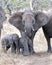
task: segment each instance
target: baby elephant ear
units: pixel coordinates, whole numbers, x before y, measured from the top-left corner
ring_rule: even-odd
[[[47,24],[49,20],[47,15],[46,14],[42,12],[38,12],[35,17],[36,21],[37,22],[39,26],[43,26]]]
[[[4,22],[6,18],[5,13],[2,7],[0,5],[0,22]]]

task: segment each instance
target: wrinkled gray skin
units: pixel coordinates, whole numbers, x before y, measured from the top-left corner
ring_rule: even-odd
[[[28,32],[27,32],[27,36],[30,37],[30,39],[33,39],[31,38],[32,35],[31,34],[33,34],[34,28],[33,27],[35,23],[34,15],[31,10],[30,11],[27,11],[27,12],[25,11],[25,12],[18,12],[12,15],[11,18],[9,19],[10,24],[14,25],[14,26],[20,30],[20,33],[21,31],[26,31],[26,28]],[[32,48],[33,48],[33,40],[32,40]],[[25,21],[25,25],[24,25],[24,21]],[[25,20],[27,20],[26,22]],[[27,16],[29,16],[27,17]],[[26,18],[28,18],[26,19]],[[29,25],[31,25],[29,26]],[[35,36],[33,35],[33,36]],[[33,49],[32,50],[33,51]],[[25,19],[24,18],[25,18]],[[29,18],[29,19],[28,19]]]
[[[52,38],[52,11],[48,12],[46,12],[47,17],[48,15],[49,22],[41,28],[43,28],[43,31],[45,35],[45,37],[47,41],[48,48],[48,52],[52,52],[51,47],[50,38]]]
[[[19,38],[17,34],[7,34],[7,35],[3,37],[1,41],[3,50],[5,52],[7,52],[10,47],[11,47],[11,51],[12,53],[16,53],[16,52],[18,49]]]
[[[19,48],[22,48],[22,54],[26,56],[32,54],[32,41],[27,37],[29,36],[26,36],[25,32],[22,31],[21,33],[21,37],[19,41],[19,43],[20,45],[18,46],[23,46]]]
[[[0,5],[0,37],[1,35],[1,30],[3,27],[3,23],[6,19],[5,13],[2,7]]]
[[[35,20],[33,12],[30,10],[25,10],[25,11],[22,17],[22,22],[24,26],[24,29],[28,37],[32,37],[32,35],[31,35],[34,30]]]
[[[22,20],[23,22],[22,23],[24,23],[24,29],[25,29],[25,32],[27,35],[32,40],[32,43],[33,43],[33,39],[38,29],[41,27],[44,26],[43,28],[43,30],[46,25],[49,22],[49,19],[48,16],[44,13],[43,12],[36,12],[36,13],[34,13],[34,19],[35,19],[35,22],[34,23],[35,23],[34,26],[33,23],[31,23],[33,20],[31,19],[32,17],[30,18],[31,15],[31,12],[29,13],[29,11],[26,11],[23,15],[25,14],[26,16],[23,16]],[[48,51],[50,51],[51,46],[50,46],[49,40],[47,38],[49,44],[48,44]],[[33,26],[33,29],[32,29],[32,26]],[[32,44],[32,47],[33,47],[33,44]],[[30,22],[31,24],[28,23]],[[30,15],[28,16],[28,15]],[[26,17],[24,18],[24,17]],[[45,29],[47,29],[45,28]],[[28,13],[27,12],[28,12]],[[27,14],[26,14],[27,13]],[[31,26],[32,25],[32,26]],[[45,26],[44,25],[45,25]],[[31,30],[32,29],[32,30]],[[31,31],[30,30],[31,30]],[[45,31],[45,30],[44,30]],[[48,30],[47,30],[48,31]]]
[[[34,32],[33,34],[34,30],[35,20],[33,12],[30,10],[26,10],[23,14],[22,19],[22,23],[24,26],[24,30],[27,36],[31,39],[32,43],[31,46],[32,44],[32,48],[31,52],[34,53],[33,46],[33,40]]]
[[[10,17],[9,22],[11,24],[20,30],[21,31],[19,32],[24,31],[24,27],[22,23],[22,18],[23,12],[18,12],[16,13],[15,13]]]
[[[41,12],[35,12],[35,13],[30,10],[26,10],[25,12],[20,12],[20,14],[18,13],[14,14],[9,20],[10,24],[12,24],[13,25],[21,31],[21,30],[25,32],[27,36],[31,39],[32,43],[32,49],[33,47],[33,39],[36,33],[39,28],[45,25],[49,22],[49,19],[45,13]],[[34,51],[33,49],[32,52]],[[49,48],[49,45],[48,46]]]

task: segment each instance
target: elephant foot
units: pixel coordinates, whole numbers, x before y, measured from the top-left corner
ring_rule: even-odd
[[[30,51],[30,53],[31,55],[35,53],[34,51]]]
[[[25,52],[21,53],[25,56],[27,56],[31,54],[28,52]]]
[[[29,50],[29,51],[31,55],[35,53],[35,51],[33,50]]]
[[[33,55],[35,52],[36,51],[33,51]]]
[[[50,50],[47,50],[48,53],[52,53],[52,50],[48,49]]]

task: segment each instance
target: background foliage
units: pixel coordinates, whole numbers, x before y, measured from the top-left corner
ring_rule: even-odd
[[[17,11],[21,9],[23,9],[27,7],[30,7],[29,2],[29,0],[0,0],[0,6],[2,6],[5,10],[6,12],[10,12],[10,10],[13,11],[13,10]]]
[[[32,0],[32,6],[34,10],[39,10],[39,9],[43,10],[44,9],[48,9],[52,7],[52,0]]]
[[[0,0],[0,6],[2,6],[5,10],[6,12],[10,12],[11,14],[11,11],[17,11],[22,10],[28,8],[30,8],[30,1],[31,3],[32,8],[33,6],[33,10],[39,10],[48,9],[52,7],[52,0]]]

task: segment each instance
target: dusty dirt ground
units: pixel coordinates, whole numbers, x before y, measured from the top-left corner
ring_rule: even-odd
[[[7,54],[2,51],[2,47],[0,43],[0,65],[52,65],[52,53],[48,53],[46,52],[47,50],[47,43],[43,33],[42,29],[38,29],[40,30],[36,33],[36,35],[34,39],[34,44],[33,42],[34,46],[34,49],[36,53],[32,55],[28,56],[25,56],[16,54],[12,54],[10,48],[7,53]],[[1,39],[4,35],[9,34],[15,33],[19,34],[19,38],[20,36],[19,30],[18,30],[14,27],[8,23],[5,22],[4,26],[2,30]]]

